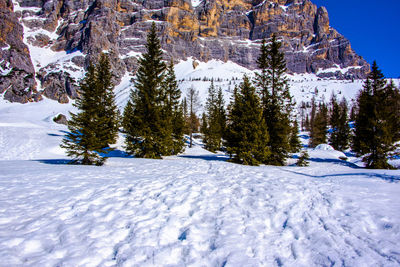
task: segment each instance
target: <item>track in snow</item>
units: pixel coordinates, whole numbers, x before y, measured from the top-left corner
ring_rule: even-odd
[[[161,160],[129,159],[113,158],[103,167],[61,165],[59,161],[0,161],[0,265],[65,266],[265,266],[394,266],[400,265],[400,233],[399,198],[400,186],[398,182],[382,179],[386,177],[399,178],[399,171],[383,173],[350,168],[331,163],[317,163],[308,168],[286,167],[245,167],[221,161],[211,154],[202,155],[200,149],[193,154]]]

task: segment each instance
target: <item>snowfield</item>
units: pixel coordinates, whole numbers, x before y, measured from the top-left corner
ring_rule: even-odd
[[[103,167],[65,165],[62,160],[0,161],[0,255],[3,266],[253,266],[397,266],[400,262],[400,212],[398,171],[371,171],[350,167],[332,160],[321,163],[313,162],[311,167],[247,167],[224,162],[219,157],[196,148],[193,154],[189,149],[186,155],[159,160],[123,158],[113,158]]]
[[[311,159],[310,167],[293,167],[294,158],[287,167],[262,166],[258,167],[242,166],[226,162],[227,156],[205,152],[198,143],[181,155],[158,160],[139,159],[122,157],[121,142],[117,145],[118,149],[103,167],[67,165],[68,159],[59,145],[67,128],[52,121],[53,116],[74,109],[71,105],[62,105],[50,100],[22,105],[0,101],[0,266],[216,266],[400,266],[400,170],[368,170],[358,167],[360,159],[339,160],[344,154],[323,145],[309,152]]]

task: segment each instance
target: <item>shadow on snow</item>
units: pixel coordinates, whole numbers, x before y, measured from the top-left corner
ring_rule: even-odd
[[[223,155],[178,155],[177,157],[181,158],[196,159],[210,161],[227,161],[229,160],[229,156]]]
[[[356,176],[365,176],[371,178],[376,178],[384,180],[392,183],[400,181],[400,176],[383,174],[375,173],[362,172],[352,173],[339,173],[335,174],[319,175],[315,175],[304,173],[299,172],[286,169],[284,169],[284,171],[298,175],[305,176],[307,177],[321,179],[335,177]],[[357,167],[361,170],[363,168]]]

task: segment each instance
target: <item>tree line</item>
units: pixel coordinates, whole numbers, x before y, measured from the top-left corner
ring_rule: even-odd
[[[204,111],[200,120],[197,116],[199,105],[198,91],[192,86],[182,101],[172,61],[167,65],[162,59],[162,51],[154,22],[147,37],[146,51],[139,60],[139,65],[134,78],[134,87],[121,117],[115,104],[110,66],[107,56],[103,54],[96,66],[89,66],[87,73],[80,85],[80,98],[74,103],[80,113],[72,114],[68,125],[69,131],[61,145],[76,163],[102,165],[113,149],[109,146],[115,143],[120,129],[125,134],[125,149],[128,154],[138,157],[155,158],[181,153],[185,147],[184,134],[189,135],[189,146],[192,147],[193,133],[202,130],[204,147],[212,152],[222,150],[229,154],[232,162],[250,165],[266,164],[273,165],[283,165],[291,154],[300,151],[302,147],[298,135],[298,124],[294,112],[295,103],[290,95],[284,53],[280,51],[281,44],[273,34],[269,43],[263,40],[260,49],[260,54],[257,60],[258,70],[252,79],[245,76],[240,84],[235,87],[231,101],[226,108],[221,87],[216,88],[212,78]],[[388,168],[386,157],[394,148],[393,144],[399,140],[399,91],[393,84],[387,84],[375,63],[358,99],[354,134],[352,138],[349,126],[348,109],[346,101],[337,102],[336,97],[332,96],[330,108],[323,104],[317,105],[313,102],[309,119],[305,120],[311,136],[310,146],[325,143],[329,124],[333,130],[328,139],[335,149],[343,150],[349,147],[350,139],[353,150],[364,157],[367,167],[380,168]],[[304,150],[297,165],[306,165],[307,152]]]
[[[387,81],[374,60],[371,71],[367,77],[362,90],[360,91],[355,104],[349,112],[348,102],[343,98],[339,103],[336,96],[332,95],[329,105],[322,103],[316,104],[314,98],[311,102],[311,111],[309,115],[307,113],[304,125],[305,129],[310,132],[310,147],[314,147],[319,144],[324,143],[329,143],[336,150],[343,151],[350,148],[357,156],[361,157],[367,168],[384,169],[394,168],[388,164],[388,158],[396,155],[396,151],[400,137],[400,90],[394,85],[393,81]]]

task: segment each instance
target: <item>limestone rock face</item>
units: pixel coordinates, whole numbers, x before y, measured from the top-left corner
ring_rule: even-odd
[[[248,68],[256,68],[256,62],[262,37],[268,39],[275,33],[282,42],[286,57],[288,70],[293,73],[314,73],[322,77],[351,78],[363,78],[369,71],[369,66],[366,61],[355,53],[348,40],[329,25],[329,16],[325,7],[318,8],[309,0],[204,0],[194,7],[191,0],[12,0],[0,0],[1,9],[0,26],[2,30],[0,36],[0,54],[5,60],[0,65],[4,74],[6,67],[14,70],[0,77],[0,92],[7,90],[8,98],[13,101],[25,102],[34,95],[36,80],[40,83],[41,94],[61,102],[67,102],[69,98],[77,97],[76,83],[90,63],[97,60],[101,52],[107,52],[109,56],[115,84],[119,83],[126,72],[134,72],[137,67],[138,58],[145,50],[146,36],[152,22],[156,22],[166,61],[172,58],[176,61],[192,57],[200,61],[215,59],[226,61],[230,60]],[[31,50],[42,52],[50,58],[42,58],[35,52],[31,60],[27,44]],[[347,72],[320,70],[346,68]],[[25,98],[17,97],[22,91]],[[23,24],[25,28],[25,35],[23,39]]]
[[[8,101],[25,103],[39,98],[35,96],[36,88],[36,84],[34,76],[35,72],[30,57],[29,49],[23,41],[23,28],[13,10],[13,3],[9,0],[0,0],[0,93],[4,93],[4,98]]]

